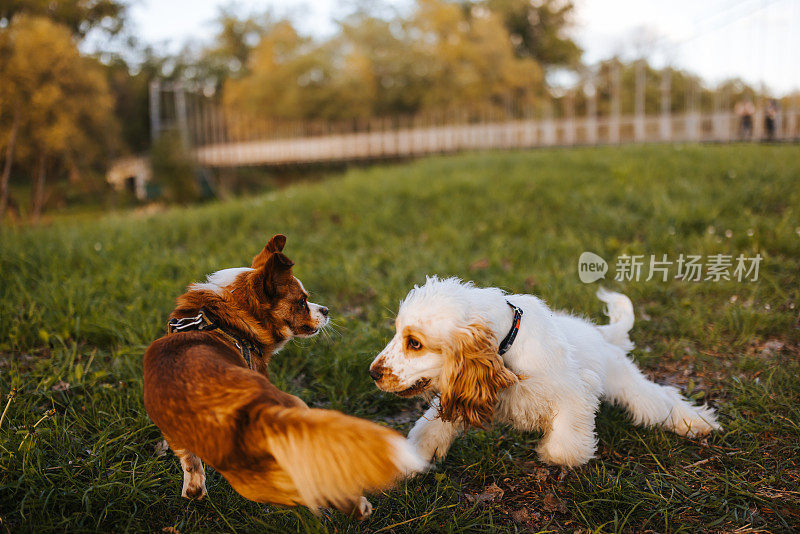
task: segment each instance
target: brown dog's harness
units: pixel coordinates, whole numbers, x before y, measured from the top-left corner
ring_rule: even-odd
[[[220,326],[218,318],[204,308],[200,308],[200,312],[197,316],[178,319],[173,317],[168,323],[168,333],[175,333],[193,331],[199,331],[206,332],[215,331],[233,343],[240,352],[247,365],[248,369],[252,369],[251,358],[252,353],[260,351],[257,345],[246,339],[236,335],[226,330]]]

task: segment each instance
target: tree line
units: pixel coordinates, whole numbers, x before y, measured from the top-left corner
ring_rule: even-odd
[[[266,13],[242,14],[233,6],[221,9],[215,22],[215,34],[209,42],[185,46],[178,54],[165,54],[138,42],[128,29],[128,14],[125,0],[6,0],[0,7],[0,221],[9,204],[20,212],[20,200],[12,191],[26,191],[30,197],[29,215],[37,220],[48,201],[103,190],[102,175],[111,158],[148,151],[152,143],[148,120],[148,85],[151,79],[182,81],[215,98],[232,112],[274,119],[358,120],[425,113],[542,112],[561,113],[566,98],[578,113],[588,105],[585,91],[554,95],[546,76],[555,69],[585,74],[581,49],[570,36],[576,10],[572,0],[418,0],[403,13],[373,2],[362,2],[337,21],[337,31],[325,40],[303,35],[291,19]],[[687,105],[689,97],[709,102],[715,95],[688,72],[672,72],[673,108]],[[606,62],[593,71],[599,114],[609,113],[612,62]],[[633,63],[619,65],[623,109],[631,107],[637,67]],[[646,110],[659,109],[658,81],[662,73],[647,65]],[[81,52],[84,41],[91,35],[104,37],[112,46],[89,54]],[[754,91],[740,82],[731,82],[729,89],[740,94]]]

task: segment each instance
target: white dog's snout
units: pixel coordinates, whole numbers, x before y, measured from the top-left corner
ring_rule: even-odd
[[[393,338],[381,351],[373,360],[372,365],[374,365],[380,361],[383,366],[388,367],[394,356],[394,352],[395,338]]]

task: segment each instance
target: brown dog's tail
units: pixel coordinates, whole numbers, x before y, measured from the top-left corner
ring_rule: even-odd
[[[250,447],[257,446],[272,455],[280,466],[290,477],[304,505],[312,509],[328,506],[344,509],[356,502],[364,492],[386,489],[403,477],[424,470],[427,466],[409,442],[396,432],[368,421],[329,410],[301,408],[266,407],[259,410],[247,434]]]

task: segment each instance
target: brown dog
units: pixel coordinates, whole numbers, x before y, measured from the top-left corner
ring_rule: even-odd
[[[308,294],[292,272],[293,262],[282,253],[286,238],[277,234],[254,259],[251,268],[228,269],[209,275],[207,283],[191,284],[170,316],[170,333],[152,343],[144,355],[144,401],[146,410],[180,460],[184,473],[183,497],[199,498],[206,496],[205,476],[201,460],[216,468],[242,496],[255,501],[311,507],[332,506],[363,518],[370,514],[371,506],[362,493],[387,488],[402,476],[426,467],[406,440],[392,430],[330,410],[309,409],[300,398],[281,391],[268,381],[267,368],[271,355],[281,349],[292,336],[312,337],[327,323],[328,308],[307,301]]]

